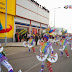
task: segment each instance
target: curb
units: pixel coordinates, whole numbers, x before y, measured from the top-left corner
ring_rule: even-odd
[[[23,46],[2,46],[6,48],[7,47],[22,47],[26,48]],[[39,46],[41,45],[36,45]]]
[[[6,48],[7,47],[25,47],[23,46],[18,46],[16,45],[17,46],[12,45],[14,46],[10,46],[6,45],[8,46],[1,45]],[[52,43],[53,43],[53,41],[49,41]],[[41,46],[39,44],[36,46]],[[58,41],[59,43],[59,40]]]

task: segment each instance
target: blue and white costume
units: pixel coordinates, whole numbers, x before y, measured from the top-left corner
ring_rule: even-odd
[[[0,55],[0,72],[1,72],[1,65],[5,66],[8,70],[8,72],[13,72],[13,68],[12,67],[7,60],[8,60],[6,56],[4,56],[1,52]],[[1,47],[1,42],[0,44],[0,49]]]

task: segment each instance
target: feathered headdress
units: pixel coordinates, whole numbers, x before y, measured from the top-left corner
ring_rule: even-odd
[[[62,35],[65,35],[67,32],[67,30],[62,30]]]
[[[33,29],[31,32],[31,36],[35,36],[35,35],[33,31]]]
[[[50,34],[51,33],[53,32],[57,29],[51,29],[50,25],[46,30],[46,32],[49,36]]]
[[[47,42],[49,38],[49,37],[45,35],[44,34],[43,41],[45,37]]]

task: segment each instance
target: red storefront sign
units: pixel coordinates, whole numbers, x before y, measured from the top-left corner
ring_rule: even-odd
[[[36,34],[37,34],[37,29],[33,28],[33,33]]]

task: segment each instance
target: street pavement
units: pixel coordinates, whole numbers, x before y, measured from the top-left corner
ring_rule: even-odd
[[[36,54],[33,53],[32,48],[30,54],[28,51],[28,47],[24,48],[26,47],[6,47],[4,48],[4,52],[5,52],[9,60],[9,63],[13,66],[14,72],[18,72],[21,68],[22,72],[39,72],[41,68],[41,62],[38,61],[36,57],[36,55],[39,55],[39,46],[35,46],[36,52]],[[72,72],[72,50],[71,52],[70,47],[68,44],[67,48],[70,56],[70,58],[67,58],[65,52],[63,56],[64,57],[61,57],[59,56],[58,60],[56,63],[52,64],[53,72]],[[57,54],[60,55],[60,51],[58,49],[61,47],[58,45],[59,46],[55,45],[53,46],[54,50],[54,53],[59,53]],[[3,72],[8,72],[6,68],[3,66],[2,67]],[[44,72],[49,72],[46,66],[46,63],[45,65]]]

